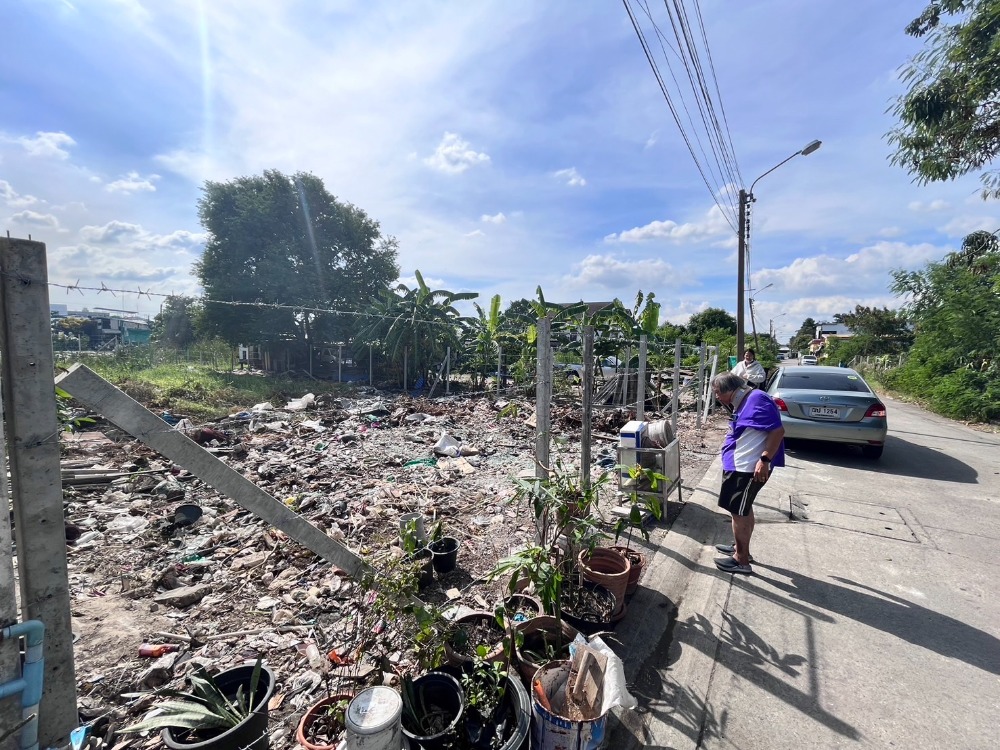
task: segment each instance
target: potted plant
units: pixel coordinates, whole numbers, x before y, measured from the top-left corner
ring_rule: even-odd
[[[472,662],[481,649],[484,649],[490,661],[502,661],[504,654],[504,641],[505,631],[503,623],[492,613],[484,611],[473,611],[459,617],[454,621],[444,645],[447,663],[458,667]]]
[[[461,682],[465,696],[466,709],[464,722],[467,746],[474,749],[491,750],[516,750],[525,744],[530,730],[531,712],[527,692],[521,682],[509,675],[510,658],[505,664],[490,659],[485,647],[481,646],[473,659],[465,668],[461,676]]]
[[[419,567],[418,582],[420,589],[432,584],[434,571],[433,564],[433,552],[420,540],[418,525],[416,520],[408,520],[402,525],[400,535],[401,546],[406,560],[417,563]]]
[[[488,581],[509,576],[509,593],[513,595],[524,578],[532,584],[546,614],[516,626],[523,636],[523,645],[516,650],[522,675],[530,681],[539,659],[558,658],[564,655],[577,631],[563,623],[562,614],[568,590],[578,589],[579,577],[574,567],[576,551],[582,547],[592,546],[597,537],[597,529],[589,514],[609,476],[605,474],[592,483],[585,483],[579,474],[565,471],[558,464],[546,479],[517,480],[517,497],[526,500],[532,509],[536,525],[536,544],[521,550],[501,561],[487,576]]]
[[[299,723],[296,732],[296,738],[300,745],[308,750],[334,750],[343,737],[346,727],[346,711],[353,695],[349,693],[334,693],[325,697],[308,708]]]
[[[269,745],[267,732],[268,704],[276,681],[271,671],[259,657],[255,663],[232,668],[212,676],[200,667],[189,678],[190,690],[159,689],[154,694],[172,699],[160,704],[142,721],[119,731],[134,732],[160,728],[163,741],[171,750],[226,750],[230,748],[246,748],[250,750],[267,750]]]
[[[402,678],[402,730],[411,743],[426,750],[452,746],[458,738],[458,728],[465,709],[464,693],[460,684],[454,677],[443,672],[432,671],[413,679],[407,675]]]
[[[613,548],[629,560],[631,567],[625,594],[630,596],[636,589],[647,558],[643,553],[630,548],[633,530],[638,530],[645,540],[649,541],[649,533],[644,524],[644,512],[650,513],[655,520],[661,520],[663,512],[661,498],[658,492],[660,482],[668,481],[667,477],[651,468],[645,468],[638,464],[628,466],[620,465],[615,469],[629,474],[628,482],[630,506],[628,515],[618,519],[613,533],[616,545],[627,528],[626,543],[624,547],[617,546]]]
[[[450,572],[456,568],[459,545],[459,540],[453,536],[443,535],[441,523],[437,522],[433,529],[429,548],[432,554],[433,568],[439,575]]]

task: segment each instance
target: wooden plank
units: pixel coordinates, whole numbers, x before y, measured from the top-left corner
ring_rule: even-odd
[[[87,406],[175,463],[185,468],[200,479],[326,560],[334,564],[356,579],[367,569],[364,561],[349,549],[333,539],[227,465],[179,431],[172,429],[160,418],[85,366],[77,363],[56,379],[56,384]]]
[[[41,747],[64,746],[78,723],[62,489],[60,479],[59,428],[53,386],[53,369],[45,244],[27,240],[0,238],[0,348],[5,424],[16,535],[22,620],[40,620],[45,624],[43,692],[39,710],[38,737]]]

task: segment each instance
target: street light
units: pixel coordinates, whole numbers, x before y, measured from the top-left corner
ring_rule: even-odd
[[[789,161],[799,155],[806,156],[816,151],[821,146],[821,141],[813,140],[800,150],[796,152],[769,169],[754,180],[749,191],[741,188],[739,192],[738,254],[738,295],[737,318],[737,352],[740,356],[744,349],[744,330],[745,322],[744,309],[746,253],[746,242],[749,235],[749,224],[747,220],[747,206],[754,200],[753,190],[758,181]]]

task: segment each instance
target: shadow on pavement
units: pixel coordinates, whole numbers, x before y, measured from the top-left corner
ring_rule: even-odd
[[[653,589],[640,588],[631,606],[648,613],[645,618],[646,628],[637,622],[638,627],[616,637],[626,642],[629,654],[624,658],[629,690],[639,703],[636,709],[616,712],[609,723],[607,747],[623,750],[656,746],[657,734],[650,731],[650,726],[672,727],[696,744],[705,731],[717,732],[718,722],[712,709],[694,690],[678,683],[670,669],[679,654],[674,628],[677,623],[677,609],[669,599]],[[662,620],[656,620],[661,612]]]
[[[860,622],[946,657],[955,659],[1000,676],[1000,639],[949,616],[936,612],[893,595],[838,576],[832,576],[833,580],[846,584],[842,586],[809,577],[794,571],[758,562],[753,567],[773,572],[787,578],[788,582],[765,576],[755,576],[758,582],[772,586],[803,602]]]
[[[787,454],[802,460],[829,465],[868,471],[875,473],[912,477],[959,483],[977,483],[979,473],[971,466],[941,451],[910,442],[891,433],[887,436],[884,453],[879,461],[863,458],[858,447],[848,444],[788,439],[785,446]]]

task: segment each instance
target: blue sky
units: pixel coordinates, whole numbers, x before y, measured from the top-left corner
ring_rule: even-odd
[[[549,301],[634,299],[637,291],[655,292],[664,320],[680,322],[710,305],[736,312],[736,234],[719,212],[669,113],[623,6],[617,2],[386,2],[234,0],[6,0],[0,9],[5,51],[0,73],[0,230],[46,242],[51,283],[197,295],[191,268],[204,242],[195,207],[205,179],[226,180],[271,169],[313,172],[336,197],[362,207],[399,241],[402,281],[412,283],[415,268],[436,288],[479,292],[482,305],[499,292],[505,304],[542,288]],[[922,187],[888,161],[891,100],[902,91],[897,70],[920,46],[902,32],[925,2],[850,0],[701,0],[700,7],[743,186],[815,138],[824,141],[819,152],[795,158],[757,183],[752,226],[752,263],[758,327],[787,338],[807,316],[822,320],[860,305],[898,306],[888,287],[892,268],[918,268],[956,248],[969,231],[1000,227],[996,203],[981,201],[976,177]],[[157,313],[161,299],[51,288],[51,302]],[[654,19],[668,31],[665,5],[649,4]]]

